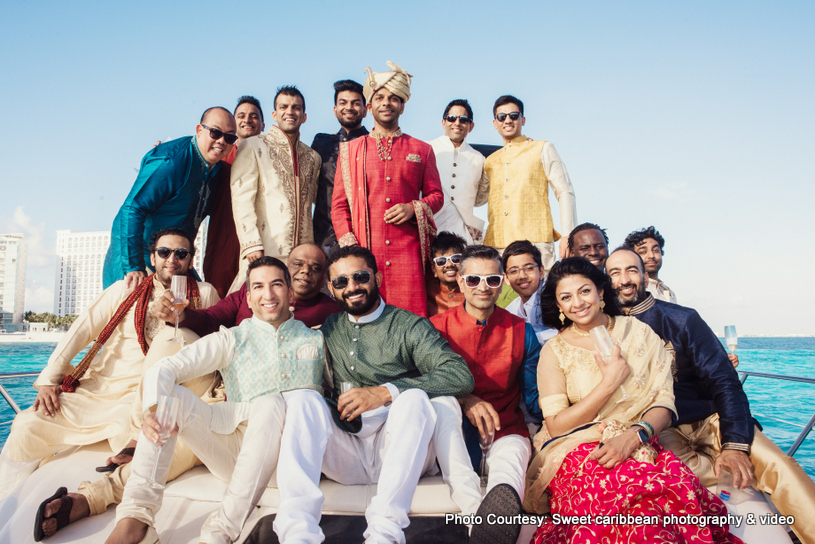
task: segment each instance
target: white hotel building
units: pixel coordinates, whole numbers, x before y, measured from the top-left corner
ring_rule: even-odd
[[[25,278],[27,247],[24,234],[1,234],[0,239],[0,330],[10,331],[17,328],[11,324],[21,324],[23,318],[25,295]]]

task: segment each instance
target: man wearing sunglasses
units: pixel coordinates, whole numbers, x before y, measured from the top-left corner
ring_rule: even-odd
[[[426,289],[423,279],[430,256],[430,245],[436,232],[433,216],[442,207],[444,198],[433,151],[428,144],[402,133],[399,127],[399,119],[410,96],[411,75],[396,64],[387,62],[392,71],[373,73],[369,69],[363,91],[376,125],[370,135],[341,143],[332,201],[332,220],[340,246],[359,245],[371,249],[383,276],[381,294],[388,303],[423,316],[427,315]]]
[[[321,160],[318,154],[300,140],[300,127],[307,120],[305,98],[295,86],[283,86],[278,89],[274,99],[273,119],[277,124],[270,127],[268,132],[256,138],[249,138],[240,146],[232,167],[231,186],[233,210],[240,246],[240,271],[229,291],[237,291],[244,280],[248,264],[259,257],[266,255],[285,261],[293,249],[300,244],[313,242],[312,209],[315,199]]]
[[[449,103],[443,112],[442,125],[445,134],[429,142],[434,151],[444,196],[444,206],[434,217],[437,230],[451,232],[463,238],[468,245],[479,244],[483,241],[484,221],[473,215],[473,209],[486,204],[489,191],[489,180],[483,169],[485,159],[483,155],[471,147],[466,141],[466,137],[474,129],[473,112],[468,100],[458,99]]]
[[[339,130],[332,134],[322,133],[316,134],[311,146],[321,157],[322,164],[314,213],[314,242],[328,254],[339,247],[331,219],[331,207],[340,142],[347,142],[368,134],[368,130],[361,123],[368,113],[362,85],[352,80],[342,80],[334,83],[334,114],[340,125]]]
[[[460,397],[472,391],[473,379],[464,362],[439,335],[428,320],[384,302],[379,291],[382,275],[370,249],[350,245],[333,252],[328,261],[330,289],[345,313],[331,315],[321,329],[326,341],[335,387],[346,381],[355,386],[337,398],[341,419],[351,421],[361,419],[361,428],[355,435],[345,431],[333,421],[326,406],[315,403],[314,419],[302,421],[302,428],[309,429],[298,436],[301,466],[310,467],[299,486],[305,499],[300,502],[299,523],[287,519],[284,527],[275,522],[276,534],[285,533],[290,539],[280,537],[283,542],[321,542],[322,533],[319,526],[323,496],[318,486],[321,472],[344,485],[366,485],[377,483],[377,492],[366,512],[368,526],[364,536],[367,542],[404,542],[403,528],[409,524],[408,512],[419,477],[435,467],[435,454],[430,444],[436,420],[435,411],[429,399],[443,396]]]
[[[113,222],[110,245],[104,262],[103,285],[105,289],[125,277],[129,288],[138,285],[152,269],[147,249],[150,235],[159,229],[171,227],[195,234],[200,224],[209,213],[219,182],[228,183],[228,179],[222,179],[222,161],[229,153],[237,138],[235,122],[231,112],[221,107],[212,107],[204,112],[193,136],[187,136],[157,145],[144,157],[135,183]]]
[[[554,242],[570,233],[576,223],[576,208],[574,191],[564,164],[551,143],[541,140],[532,140],[522,135],[522,129],[525,123],[523,102],[512,96],[506,95],[498,98],[493,107],[493,124],[503,139],[504,147],[488,157],[484,167],[489,179],[490,187],[488,203],[488,226],[484,244],[501,250],[514,240],[528,239],[540,249],[545,270],[550,270],[555,261]],[[550,185],[559,203],[561,234],[554,229],[549,200],[549,189]],[[566,255],[566,245],[561,242],[559,251],[561,258]]]
[[[531,444],[521,405],[526,404],[539,423],[542,417],[538,403],[537,366],[541,347],[531,326],[523,320],[496,305],[504,278],[501,258],[496,249],[486,246],[468,246],[462,256],[458,280],[467,302],[430,319],[433,324],[458,354],[463,357],[475,378],[475,387],[472,393],[458,399],[466,420],[463,431],[461,417],[439,417],[433,439],[442,472],[451,489],[453,497],[465,515],[477,513],[486,521],[488,514],[512,516],[520,514],[525,485],[525,476],[531,453]],[[486,523],[473,526],[470,543],[515,543],[520,531],[520,524],[493,525]],[[493,435],[494,439],[487,453],[486,465],[489,476],[485,495],[482,502],[479,478],[472,469],[482,461],[477,435],[482,437]],[[474,455],[472,465],[467,444]]]
[[[459,287],[457,280],[461,255],[467,245],[461,237],[451,232],[443,231],[437,235],[431,246],[432,256],[432,275],[427,278],[427,294],[428,316],[430,317],[456,306],[461,305],[464,301],[464,296]]]
[[[75,321],[35,383],[38,393],[33,406],[17,415],[0,457],[0,501],[38,467],[40,461],[70,446],[83,446],[107,440],[113,451],[122,451],[108,460],[108,465],[129,462],[135,442],[127,443],[132,436],[132,410],[145,366],[177,351],[184,344],[167,341],[175,332],[148,311],[171,285],[173,276],[187,276],[187,296],[196,308],[212,306],[219,299],[212,285],[196,281],[190,273],[194,246],[190,235],[178,229],[163,229],[151,234],[148,247],[150,262],[156,272],[136,287],[127,287],[125,280],[120,280],[106,290]],[[106,494],[96,488],[70,495],[75,509],[71,515],[100,513],[107,507]],[[75,365],[71,362],[88,344],[94,344],[80,363]],[[46,518],[60,509],[64,501],[57,500],[44,512]],[[48,521],[50,535],[57,529],[56,519]],[[202,384],[204,392],[210,386]],[[112,489],[106,482],[103,487]]]

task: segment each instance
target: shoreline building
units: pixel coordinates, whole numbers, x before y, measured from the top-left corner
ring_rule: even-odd
[[[25,296],[25,281],[27,246],[24,235],[20,233],[0,235],[0,330],[8,332],[15,332],[23,319]]]
[[[80,232],[69,230],[58,230],[56,246],[56,266],[54,298],[54,312],[59,318],[68,315],[77,315],[87,308],[102,292],[102,273],[104,260],[110,241],[110,231]]]

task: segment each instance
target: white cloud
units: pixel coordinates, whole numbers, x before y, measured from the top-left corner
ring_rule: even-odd
[[[18,206],[15,210],[13,216],[13,221],[8,223],[6,228],[8,232],[22,232],[25,236],[27,247],[27,268],[51,268],[53,265],[51,258],[55,252],[45,248],[43,237],[45,226],[45,222],[33,223],[31,219],[24,211],[22,206]]]

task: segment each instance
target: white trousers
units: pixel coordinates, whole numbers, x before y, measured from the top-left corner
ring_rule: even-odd
[[[237,539],[244,523],[265,490],[276,468],[285,416],[285,401],[279,394],[269,394],[254,400],[248,422],[243,422],[232,434],[224,435],[211,431],[212,408],[184,387],[174,386],[173,394],[181,400],[178,422],[178,437],[172,437],[160,448],[141,435],[132,463],[131,476],[126,486],[121,503],[117,510],[117,522],[124,518],[134,518],[152,526],[163,497],[163,488],[171,465],[176,438],[181,439],[215,476],[229,483],[221,505],[206,521],[201,531],[200,542],[211,544],[232,542]],[[149,483],[157,460],[156,481],[163,486],[155,489]]]
[[[463,514],[476,514],[482,498],[480,484],[480,479],[472,467],[470,458],[466,447],[462,429],[463,416],[457,400],[451,397],[441,397],[433,399],[432,403],[438,417],[433,437],[434,447],[444,480],[450,488],[452,500],[458,505]],[[507,435],[496,440],[487,452],[486,467],[488,476],[486,494],[498,484],[509,484],[523,501],[525,486],[525,476],[531,455],[531,445],[528,438],[517,435]]]
[[[284,433],[284,443],[295,442],[290,448],[298,457],[295,461],[302,468],[291,468],[287,452],[281,455],[278,486],[287,505],[282,504],[273,526],[281,542],[321,543],[324,537],[319,526],[323,497],[318,487],[320,471],[333,480],[346,485],[366,485],[377,483],[377,492],[366,511],[367,528],[363,536],[368,544],[406,543],[403,529],[409,525],[408,513],[419,477],[435,467],[435,454],[430,445],[436,418],[435,412],[425,391],[413,389],[401,393],[392,404],[366,413],[362,431],[356,435],[344,432],[335,425],[325,402],[317,402],[312,395],[299,397],[298,402],[309,403],[309,408],[290,413]],[[288,501],[289,490],[297,490],[296,500]]]

